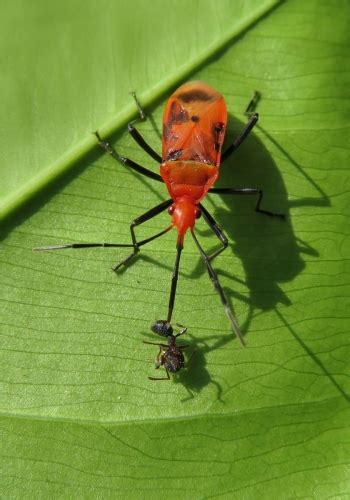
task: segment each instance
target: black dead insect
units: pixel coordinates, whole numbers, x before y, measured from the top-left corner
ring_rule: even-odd
[[[173,373],[177,372],[185,366],[185,359],[182,351],[190,346],[189,345],[177,346],[176,343],[176,339],[187,332],[187,328],[181,325],[177,324],[179,331],[175,336],[174,334],[174,330],[171,324],[165,320],[156,320],[151,326],[151,330],[155,333],[163,337],[167,338],[167,344],[144,341],[145,344],[156,345],[159,347],[159,352],[156,358],[155,367],[158,370],[162,365],[166,372],[167,377],[147,377],[151,380],[170,380],[169,372]]]

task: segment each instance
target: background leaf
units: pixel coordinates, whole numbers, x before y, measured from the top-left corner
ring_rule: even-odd
[[[273,0],[237,0],[233,3],[229,0],[221,0],[218,4],[207,0],[154,0],[151,5],[143,0],[98,1],[64,0],[58,3],[39,0],[33,5],[22,0],[4,2],[0,23],[0,43],[2,48],[0,92],[3,98],[1,121],[3,128],[0,138],[0,147],[2,152],[0,198],[0,219],[7,215],[58,175],[74,165],[81,157],[97,145],[92,132],[98,129],[106,135],[131,118],[135,111],[129,92],[135,89],[146,104],[165,91],[225,43],[250,25],[277,2]]]
[[[220,496],[246,498],[345,497],[349,495],[348,280],[347,199],[349,59],[348,4],[296,1],[284,3],[190,77],[206,81],[225,94],[230,115],[230,136],[243,128],[243,112],[254,88],[262,92],[259,127],[238,154],[223,167],[220,185],[259,185],[265,189],[264,207],[289,213],[287,223],[253,214],[254,200],[211,197],[205,203],[231,238],[231,247],[215,263],[246,336],[247,348],[242,349],[231,333],[221,305],[190,240],[186,240],[174,319],[188,326],[191,349],[197,349],[190,367],[169,383],[151,383],[146,376],[155,373],[150,361],[157,351],[140,340],[153,338],[148,323],[165,314],[174,255],[174,232],[145,247],[137,263],[117,277],[108,269],[125,254],[114,250],[71,251],[32,255],[31,247],[70,241],[129,241],[129,222],[165,197],[165,187],[135,175],[97,151],[8,222],[1,255],[3,276],[2,296],[3,364],[3,489],[7,496],[128,496],[142,498],[181,494],[184,498]],[[149,167],[157,168],[122,130],[113,139],[120,152]],[[159,150],[159,129],[164,100],[149,110],[153,119],[140,127],[153,146]],[[140,237],[161,230],[169,220],[165,214],[139,230]],[[199,220],[198,229],[207,249],[216,243]]]

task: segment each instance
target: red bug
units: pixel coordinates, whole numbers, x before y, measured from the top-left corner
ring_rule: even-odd
[[[122,266],[128,264],[139,251],[141,246],[159,237],[174,227],[177,229],[176,258],[172,278],[169,301],[167,319],[163,321],[170,325],[174,306],[180,259],[186,232],[189,230],[204,261],[210,278],[220,298],[233,330],[244,345],[244,341],[236,319],[230,307],[217,275],[212,266],[212,260],[220,254],[228,245],[228,239],[214,219],[200,202],[207,193],[222,194],[259,195],[255,209],[259,213],[284,218],[283,214],[274,213],[260,208],[263,195],[261,188],[247,187],[211,188],[218,176],[220,164],[230,156],[244,141],[258,120],[258,114],[252,112],[260,95],[256,93],[246,109],[246,114],[251,118],[242,132],[222,154],[222,148],[226,131],[227,115],[226,105],[223,97],[219,92],[203,82],[196,81],[186,83],[178,88],[170,97],[166,105],[163,122],[162,158],[149,146],[134,126],[134,122],[129,123],[128,130],[137,143],[154,159],[160,163],[160,175],[153,172],[129,159],[122,156],[107,142],[102,140],[97,132],[95,133],[101,148],[123,164],[152,179],[165,183],[171,198],[153,208],[134,220],[130,227],[132,244],[100,243],[78,243],[35,248],[40,251],[74,248],[109,247],[133,247],[133,252],[112,269],[117,270]],[[167,209],[171,217],[171,223],[167,228],[153,236],[141,241],[137,241],[134,228]],[[208,256],[199,242],[194,230],[196,221],[201,215],[221,242],[221,247]],[[134,93],[134,98],[142,121],[147,118]]]

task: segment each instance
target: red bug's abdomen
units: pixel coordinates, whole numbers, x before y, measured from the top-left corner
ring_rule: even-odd
[[[181,197],[186,196],[196,205],[205,195],[217,178],[218,174],[218,167],[203,163],[192,161],[169,161],[161,164],[160,173],[167,187],[169,194],[175,202]]]

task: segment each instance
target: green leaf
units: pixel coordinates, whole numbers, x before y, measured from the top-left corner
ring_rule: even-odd
[[[188,326],[188,356],[195,351],[189,367],[167,382],[149,382],[157,347],[142,344],[142,340],[158,341],[148,328],[151,321],[165,316],[176,243],[174,231],[145,246],[136,262],[118,276],[109,269],[127,253],[121,249],[70,250],[32,254],[31,247],[77,241],[130,242],[129,222],[168,196],[163,185],[137,175],[95,149],[87,134],[98,126],[105,133],[115,127],[113,142],[121,153],[156,171],[158,166],[139,149],[125,131],[124,121],[131,115],[130,88],[141,88],[140,97],[152,119],[138,127],[158,152],[161,118],[165,100],[160,94],[223,41],[219,19],[231,35],[257,16],[254,5],[241,18],[235,2],[220,3],[216,11],[207,3],[189,3],[201,18],[182,14],[185,3],[164,4],[173,15],[163,32],[154,33],[139,21],[138,36],[126,14],[116,31],[142,40],[158,35],[142,48],[148,55],[153,46],[157,62],[163,59],[163,67],[141,65],[136,86],[128,73],[119,77],[121,112],[115,116],[105,92],[97,92],[99,85],[112,88],[116,73],[96,72],[90,69],[83,86],[84,69],[75,71],[69,58],[67,80],[78,81],[77,102],[66,96],[65,125],[56,136],[56,151],[52,146],[62,110],[47,127],[48,143],[42,156],[25,135],[29,166],[35,156],[43,183],[72,164],[76,167],[58,180],[5,223],[2,249],[1,320],[4,388],[2,392],[2,490],[5,497],[144,498],[200,498],[218,496],[229,498],[349,497],[349,406],[348,329],[349,291],[347,206],[349,147],[348,109],[349,87],[349,12],[347,3],[294,0],[278,6],[216,56],[210,58],[188,78],[204,80],[224,94],[230,114],[230,138],[244,128],[244,110],[255,88],[261,92],[259,126],[236,155],[222,167],[219,186],[258,186],[264,188],[263,208],[288,213],[286,222],[254,214],[254,199],[209,196],[204,203],[229,236],[230,247],[214,263],[244,332],[247,346],[243,349],[230,331],[226,316],[190,238],[186,238],[173,320]],[[100,45],[82,43],[74,58],[83,69],[87,50],[93,62],[101,64]],[[165,228],[170,218],[165,213],[137,230],[141,238]],[[51,25],[43,23],[39,30],[22,30],[29,43],[43,31],[64,44]],[[198,232],[205,248],[214,248],[216,241],[199,219]],[[68,4],[59,11],[63,25],[77,19],[78,2],[72,12]],[[177,55],[161,44],[176,34],[183,51]],[[98,17],[99,33],[107,38],[112,32]],[[7,152],[20,138],[9,130]],[[46,19],[40,4],[30,15]],[[89,3],[91,24],[99,13]],[[187,35],[196,41],[185,52]],[[53,65],[46,78],[58,79]],[[26,180],[17,184],[30,196]],[[70,160],[62,158],[64,149],[69,148]],[[90,157],[76,160],[91,147]],[[59,166],[52,174],[47,167],[54,163]],[[6,187],[14,198],[18,188]],[[213,25],[209,44],[204,37]],[[72,57],[69,43],[64,52]],[[110,11],[102,17],[110,22]],[[195,22],[191,32],[189,17]]]
[[[153,0],[151,4],[144,0],[93,1],[65,0],[58,2],[36,1],[35,6],[23,0],[4,4],[0,21],[0,42],[4,56],[1,61],[2,78],[0,82],[3,132],[0,136],[0,146],[2,153],[0,199],[0,219],[8,214],[76,162],[97,144],[92,134],[97,128],[106,135],[127,122],[134,113],[134,106],[129,94],[135,88],[145,104],[152,101],[199,65],[217,50],[268,11],[277,0],[238,0],[233,4],[228,0],[221,0],[218,5],[210,0]]]

